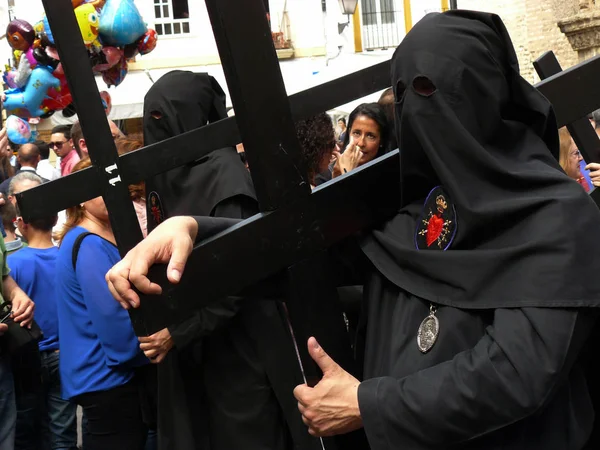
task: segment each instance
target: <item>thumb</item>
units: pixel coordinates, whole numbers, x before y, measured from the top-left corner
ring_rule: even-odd
[[[334,371],[339,367],[337,363],[327,354],[314,337],[310,337],[308,341],[308,349],[309,353],[312,358],[317,364],[322,371],[324,376],[328,373]]]

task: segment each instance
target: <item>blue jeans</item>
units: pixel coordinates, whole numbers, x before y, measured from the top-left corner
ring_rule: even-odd
[[[42,385],[44,390],[46,418],[43,422],[47,423],[48,434],[50,445],[50,449],[55,450],[61,449],[70,450],[77,449],[77,435],[76,404],[62,399],[59,369],[59,352],[41,352],[42,372]]]
[[[14,446],[16,419],[16,411],[14,387],[12,373],[6,360],[0,354],[0,450],[13,450]]]
[[[61,387],[58,367],[60,355],[56,352],[41,352],[37,356],[39,363],[38,370],[34,368],[36,364],[31,357],[27,359],[29,364],[24,367],[26,373],[22,374],[21,382],[28,375],[30,380],[26,383],[17,383],[17,400],[18,414],[15,450],[72,450],[77,449],[77,436],[76,405],[61,398]]]

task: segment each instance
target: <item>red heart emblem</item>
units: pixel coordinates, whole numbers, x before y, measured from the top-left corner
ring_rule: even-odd
[[[434,215],[428,220],[427,230],[427,234],[426,239],[428,248],[434,242],[436,241],[441,234],[443,229],[444,221],[443,219],[435,215]]]

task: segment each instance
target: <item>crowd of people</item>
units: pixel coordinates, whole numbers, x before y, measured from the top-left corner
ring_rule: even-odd
[[[0,190],[3,195],[3,203],[0,207],[2,218],[2,243],[5,278],[14,281],[35,308],[33,317],[21,317],[18,303],[5,293],[3,306],[10,314],[5,319],[28,326],[32,319],[41,336],[31,333],[17,349],[0,345],[1,378],[4,386],[13,385],[11,389],[4,389],[0,396],[0,415],[3,424],[0,439],[0,449],[77,449],[81,439],[85,448],[108,448],[101,445],[94,447],[93,433],[106,433],[108,410],[103,413],[104,422],[98,422],[99,405],[93,397],[124,385],[132,378],[136,364],[129,359],[148,363],[132,330],[128,315],[114,306],[103,278],[105,273],[119,258],[102,199],[94,199],[53,216],[25,222],[21,216],[15,194],[90,166],[90,162],[79,122],[71,126],[58,126],[52,130],[50,143],[39,141],[11,149],[4,130],[0,142],[4,171]],[[142,137],[135,134],[125,137],[113,121],[108,121],[119,152],[125,153],[142,147]],[[145,226],[146,210],[137,206],[146,199],[139,186],[131,186],[131,196],[140,220],[140,226]],[[14,325],[7,330],[0,326],[0,344],[12,341],[19,327]],[[150,450],[156,447],[148,428],[139,428]],[[74,251],[72,243],[83,231],[92,235]],[[49,163],[50,148],[59,156],[55,167]],[[78,430],[77,406],[82,408],[82,423]],[[130,347],[126,349],[122,339],[128,339]],[[67,267],[61,267],[63,254]],[[137,400],[138,392],[134,385],[133,390]],[[94,285],[94,280],[100,281],[100,286]],[[107,262],[102,266],[103,256]]]
[[[168,263],[168,280],[178,283],[193,244],[206,225],[204,217],[243,220],[259,211],[244,146],[219,149],[198,160],[128,187],[144,240],[121,260],[106,205],[100,196],[52,216],[24,221],[15,194],[91,166],[80,124],[53,128],[50,141],[9,148],[4,130],[0,136],[0,190],[4,195],[0,248],[2,270],[0,322],[0,450],[77,449],[80,433],[84,450],[204,450],[257,449],[292,450],[299,427],[314,436],[332,436],[364,428],[372,449],[489,448],[582,450],[592,434],[594,413],[586,382],[584,350],[595,325],[600,295],[593,258],[599,214],[585,192],[600,184],[600,164],[586,164],[566,129],[557,131],[548,102],[518,75],[515,52],[500,19],[490,14],[454,12],[429,15],[416,25],[394,54],[391,85],[376,103],[359,104],[347,117],[332,118],[325,112],[297,122],[294,127],[312,188],[348,173],[400,147],[403,203],[397,215],[349,244],[359,256],[335,262],[351,269],[352,284],[365,287],[360,320],[349,326],[358,362],[364,365],[362,382],[341,368],[312,337],[307,350],[323,372],[323,380],[311,388],[300,381],[298,365],[281,363],[295,354],[283,291],[278,302],[260,290],[249,303],[240,293],[199,309],[183,323],[176,323],[149,336],[136,337],[126,309],[140,305],[132,284],[148,295],[160,290],[145,277],[153,262]],[[226,118],[225,92],[210,75],[175,70],[158,79],[144,99],[143,135],[125,135],[112,121],[108,121],[120,155]],[[59,157],[56,167],[49,163],[50,149]],[[83,413],[80,429],[77,422],[77,408]]]

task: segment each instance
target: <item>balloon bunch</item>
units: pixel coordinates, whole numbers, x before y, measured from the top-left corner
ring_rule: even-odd
[[[8,88],[4,105],[8,113],[25,119],[38,117],[43,118],[49,117],[55,112],[68,108],[72,109],[72,98],[55,44],[54,38],[45,14],[42,19],[33,26],[26,21],[19,19],[12,20],[7,27],[6,37],[13,50],[13,67],[7,66],[2,79]],[[128,61],[138,55],[149,54],[157,45],[157,34],[155,30],[148,29],[135,5],[133,0],[71,0],[82,37],[87,49],[89,58],[95,74],[100,74],[108,87],[117,86],[122,82],[128,72]]]

